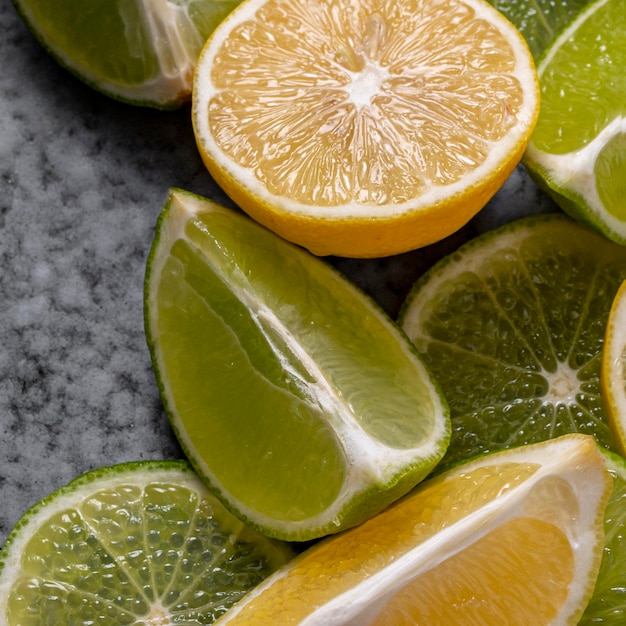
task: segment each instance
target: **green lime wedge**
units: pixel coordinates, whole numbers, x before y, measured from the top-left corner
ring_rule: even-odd
[[[591,626],[595,624],[603,624],[610,626],[626,623],[626,590],[625,586],[626,574],[626,460],[617,454],[604,450],[608,469],[614,480],[613,490],[607,505],[604,522],[605,538],[604,552],[593,595],[580,621],[580,626]]]
[[[542,52],[555,37],[578,13],[590,0],[569,0],[557,2],[553,0],[487,0],[502,13],[515,25],[525,38],[534,57],[538,58]]]
[[[292,540],[310,539],[357,524],[388,505],[427,475],[444,454],[449,438],[448,410],[434,379],[400,329],[367,297],[322,260],[285,241],[248,218],[189,193],[173,189],[161,216],[147,266],[145,308],[147,340],[166,409],[183,448],[201,476],[232,511],[266,534]]]
[[[0,622],[7,626],[21,626],[110,624],[121,625],[210,624],[260,582],[294,555],[288,544],[269,539],[247,527],[227,511],[206,488],[187,463],[182,461],[147,461],[128,463],[95,470],[81,476],[38,503],[25,513],[10,534],[0,554]]]
[[[524,163],[532,176],[566,212],[590,225],[614,241],[626,245],[626,205],[623,200],[626,187],[626,67],[626,13],[623,0],[595,0],[580,13],[546,50],[538,65],[541,93],[541,108],[539,118],[524,158]]]
[[[605,326],[615,293],[626,276],[626,250],[562,213],[524,218],[475,238],[433,266],[413,287],[400,314],[400,323],[432,369],[451,407],[452,437],[442,468],[482,453],[552,438],[565,433],[580,432],[594,435],[604,448],[613,448],[613,440],[603,405],[600,387],[601,356]]]
[[[165,109],[177,107],[190,99],[193,73],[199,53],[204,43],[213,30],[241,0],[161,0],[150,2],[143,0],[91,0],[87,3],[76,0],[14,0],[14,4],[28,26],[43,46],[62,65],[92,87],[114,98],[135,104]]]

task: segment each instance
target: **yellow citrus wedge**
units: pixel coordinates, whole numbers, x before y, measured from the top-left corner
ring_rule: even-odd
[[[467,463],[425,482],[395,505],[361,525],[317,544],[267,578],[216,622],[220,625],[269,624],[312,626],[399,626],[413,624],[444,625],[457,624],[470,625],[575,624],[584,610],[594,587],[603,551],[603,517],[613,482],[598,446],[590,435],[573,434],[541,443],[496,453]]]
[[[622,454],[626,454],[626,280],[621,285],[613,301],[606,327],[601,366],[601,375],[600,379],[603,399],[607,413],[609,423],[614,436],[615,446]]]
[[[376,257],[396,254],[432,243],[456,231],[484,206],[519,162],[538,115],[538,84],[531,54],[520,32],[499,12],[483,0],[384,1],[312,0],[302,4],[285,0],[246,0],[219,25],[204,47],[196,67],[193,96],[193,123],[199,150],[212,176],[241,208],[270,229],[320,255],[331,254],[352,257]]]

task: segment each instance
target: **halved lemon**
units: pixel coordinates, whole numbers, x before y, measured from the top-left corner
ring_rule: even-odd
[[[212,176],[241,208],[270,229],[317,254],[356,257],[377,257],[399,253],[435,242],[460,228],[491,198],[520,160],[538,115],[538,84],[531,54],[520,32],[499,12],[483,0],[404,0],[390,1],[311,0],[304,3],[285,0],[246,0],[217,27],[200,54],[194,80],[193,121],[199,150]]]

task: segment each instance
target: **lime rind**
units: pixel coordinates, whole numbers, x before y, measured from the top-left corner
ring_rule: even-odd
[[[599,624],[613,625],[626,622],[626,595],[624,589],[624,581],[626,577],[626,504],[626,459],[615,453],[601,449],[605,457],[607,469],[613,477],[614,485],[606,508],[604,521],[605,541],[603,556],[594,591],[582,617],[579,622],[580,626]]]
[[[164,405],[181,445],[199,474],[228,508],[249,524],[274,537],[302,541],[353,525],[385,507],[426,476],[443,455],[450,435],[447,407],[437,384],[402,331],[370,299],[327,264],[280,238],[246,217],[182,190],[173,190],[159,220],[147,267],[145,289],[146,335]],[[192,259],[179,260],[181,245],[195,251],[202,264],[191,270]],[[187,266],[188,274],[167,276],[173,258],[178,271]]]
[[[471,457],[509,446],[525,444],[576,431],[591,434],[605,447],[614,448],[614,442],[603,405],[600,383],[601,346],[611,302],[626,273],[626,250],[562,213],[527,217],[479,236],[436,264],[414,285],[401,310],[399,321],[437,377],[450,405],[452,428],[451,444],[437,471]]]
[[[176,615],[175,620],[186,619],[214,620],[265,577],[292,558],[294,553],[287,544],[269,539],[247,527],[225,510],[206,488],[186,461],[136,461],[89,471],[48,496],[29,509],[14,527],[0,553],[0,604],[8,626],[23,623],[24,615],[40,614],[42,619],[56,619],[58,624],[105,614],[120,624],[135,623],[142,617],[150,620],[149,615]],[[177,564],[182,558],[188,561],[184,569]],[[54,590],[49,598],[45,590]]]

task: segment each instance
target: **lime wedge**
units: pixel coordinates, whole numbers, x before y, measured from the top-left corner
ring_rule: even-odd
[[[614,241],[626,244],[626,207],[624,203],[626,172],[626,82],[623,69],[626,63],[626,16],[623,0],[596,0],[582,10],[546,50],[538,66],[541,91],[541,108],[539,118],[524,157],[524,163],[533,177],[566,212],[590,225]]]
[[[213,30],[241,0],[158,0],[150,2],[143,0],[90,0],[87,6],[79,0],[65,0],[58,2],[47,0],[13,0],[29,29],[58,62],[92,87],[114,98],[131,103],[159,108],[174,108],[190,99],[193,71],[202,46]]]
[[[407,491],[428,474],[444,454],[449,438],[448,408],[428,370],[399,328],[368,298],[322,260],[285,241],[248,218],[187,192],[173,190],[160,218],[147,266],[145,305],[147,339],[165,407],[184,450],[201,476],[232,511],[268,535],[297,540],[311,539],[361,522]]]
[[[603,447],[615,449],[600,390],[601,358],[605,327],[614,296],[626,275],[626,248],[609,241],[588,227],[560,213],[521,219],[472,240],[434,266],[415,284],[400,314],[401,324],[437,377],[451,408],[452,439],[441,468],[478,454],[547,439],[570,432],[592,433]]]
[[[220,504],[184,461],[148,461],[128,463],[95,470],[83,475],[38,503],[24,514],[9,536],[0,554],[0,622],[5,626],[92,624],[208,624],[214,621],[245,594],[294,555],[288,545],[269,539],[245,526]]]

